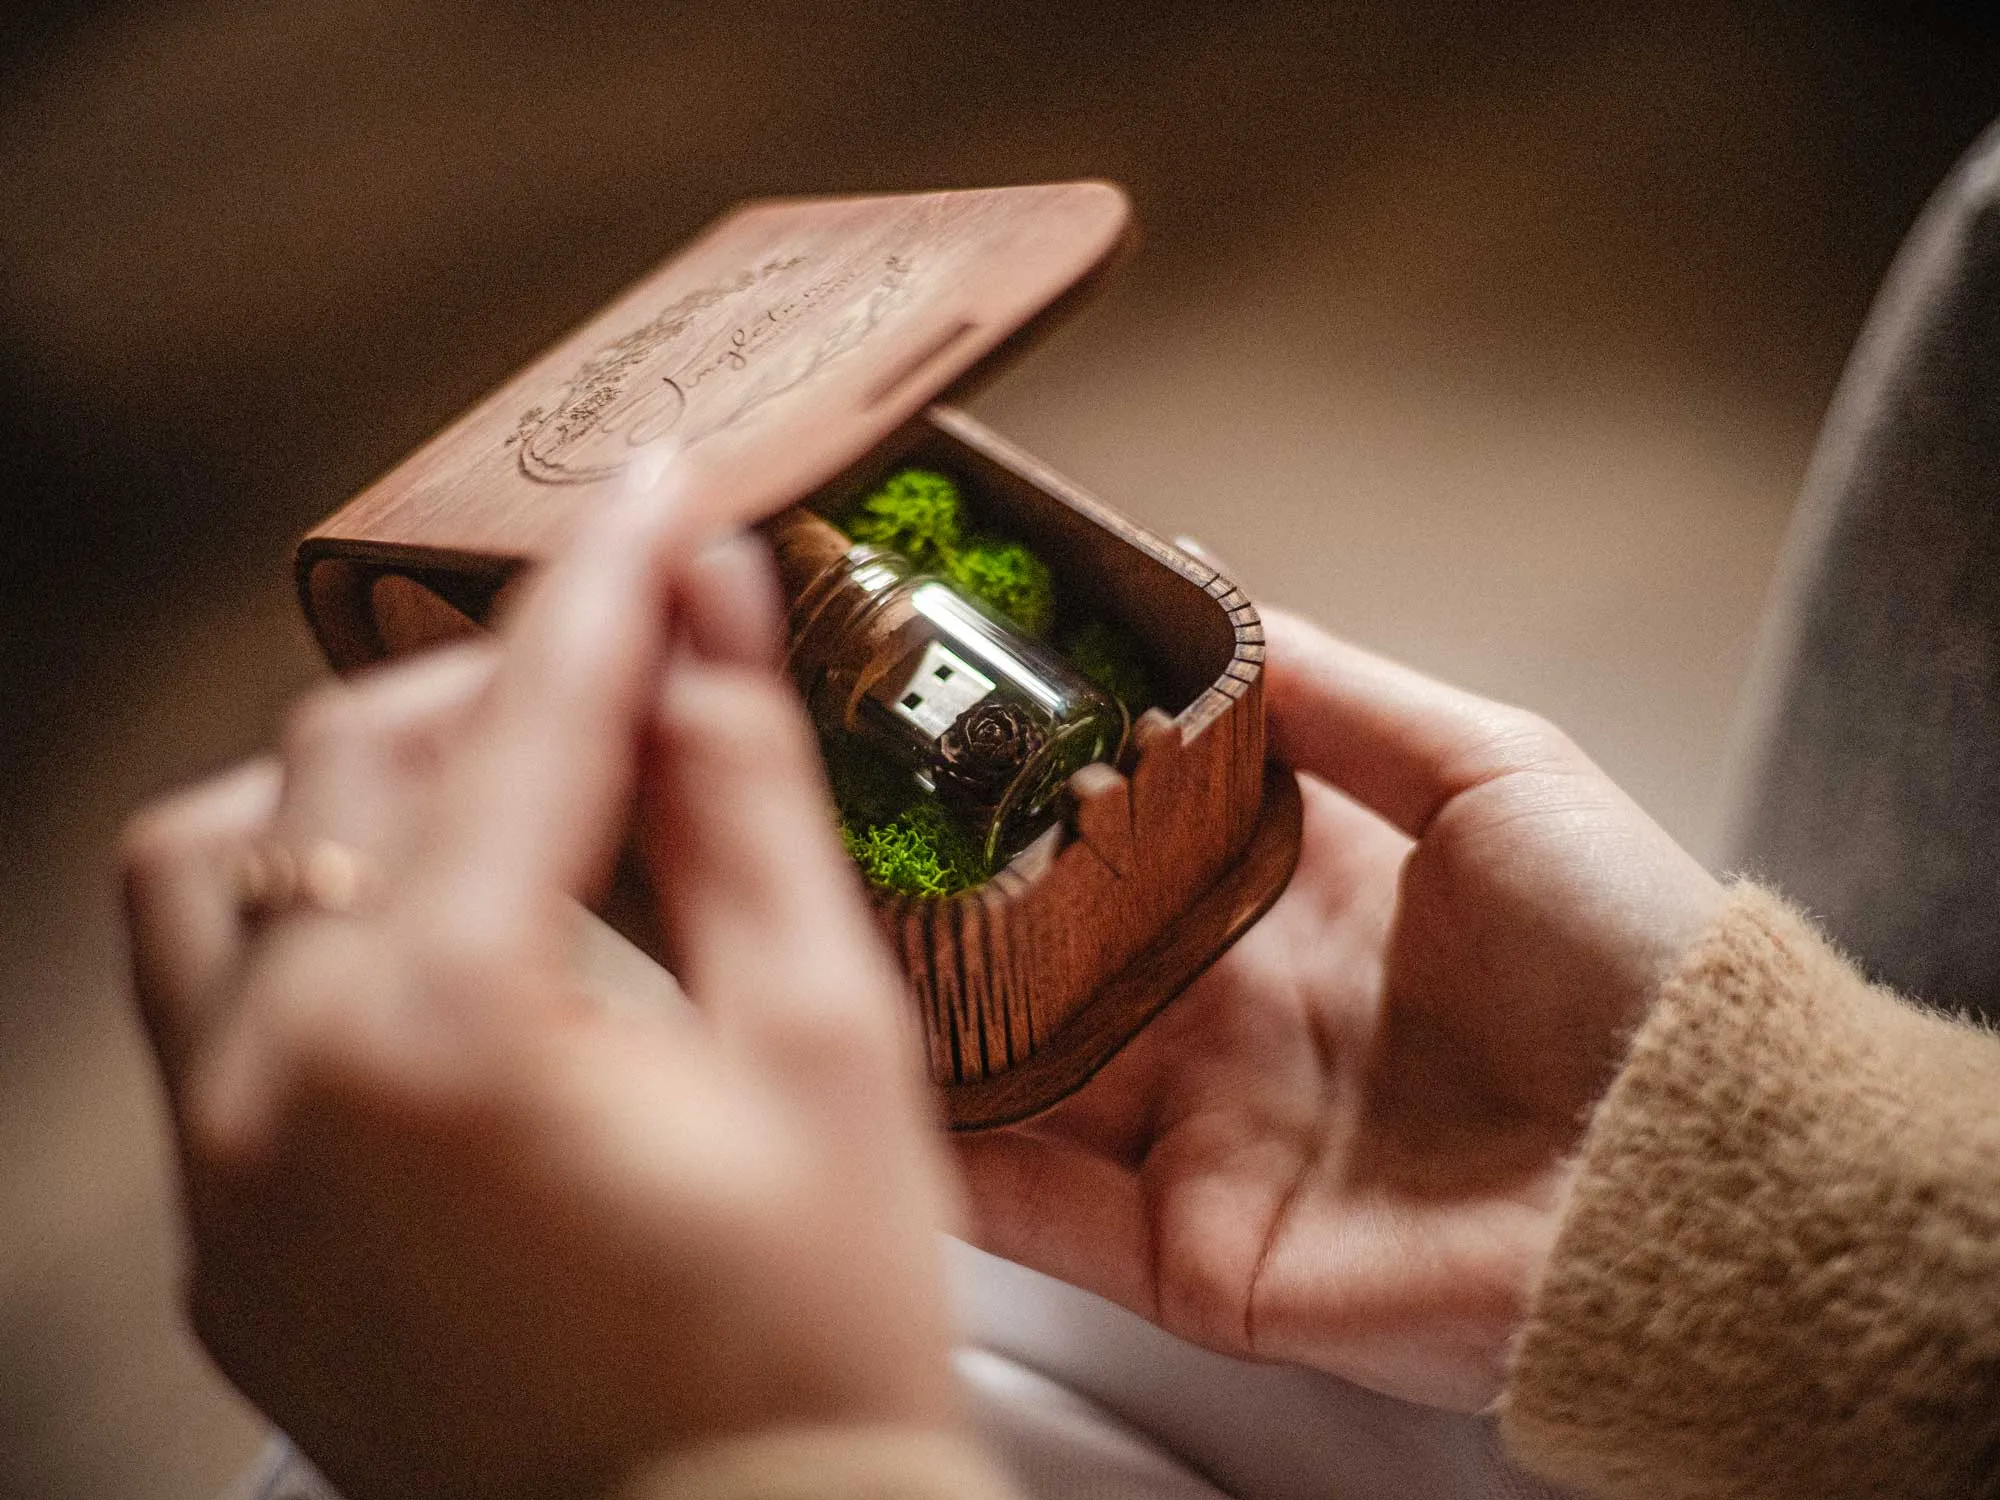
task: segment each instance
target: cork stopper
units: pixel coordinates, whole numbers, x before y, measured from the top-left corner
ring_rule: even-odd
[[[793,506],[760,523],[757,528],[771,547],[783,593],[789,605],[798,600],[851,550],[853,544],[839,529],[804,507]]]

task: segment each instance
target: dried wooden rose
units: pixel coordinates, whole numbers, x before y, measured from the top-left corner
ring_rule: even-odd
[[[1022,768],[1047,742],[1046,730],[1029,711],[1008,702],[984,702],[967,709],[941,735],[936,746],[933,777],[939,796],[963,806],[988,810],[998,805]]]

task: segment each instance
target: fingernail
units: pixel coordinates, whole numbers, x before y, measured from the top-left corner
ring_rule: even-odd
[[[671,446],[650,446],[633,454],[620,477],[619,490],[609,509],[614,512],[619,528],[646,529],[657,525],[681,507],[684,469],[679,462],[679,448]]]

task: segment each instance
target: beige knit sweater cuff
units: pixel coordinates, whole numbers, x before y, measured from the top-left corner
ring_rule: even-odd
[[[997,1466],[971,1439],[927,1429],[887,1427],[828,1427],[766,1431],[717,1442],[673,1457],[620,1490],[616,1500],[1016,1500],[1016,1492]]]
[[[1723,918],[1664,989],[1591,1126],[1560,1236],[1516,1356],[1501,1415],[1509,1445],[1531,1468],[1593,1494],[1622,1497],[2000,1496],[2000,1037],[1917,1009],[1868,984],[1794,911],[1756,887],[1739,886]]]

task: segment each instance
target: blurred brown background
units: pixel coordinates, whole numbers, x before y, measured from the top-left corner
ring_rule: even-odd
[[[1162,531],[1194,531],[1234,560],[1252,590],[1445,674],[1552,713],[1697,849],[1713,839],[1715,779],[1763,588],[1812,433],[1874,283],[1928,189],[2000,104],[2000,30],[1976,7],[1806,0],[1658,5],[1372,3],[939,4],[473,4],[466,0],[191,0],[178,4],[27,4],[0,21],[0,450],[5,483],[0,694],[0,1494],[41,1497],[208,1496],[254,1449],[257,1426],[177,1328],[169,1160],[138,1033],[126,1012],[106,849],[124,811],[148,794],[248,750],[317,665],[287,590],[292,538],[735,198],[756,194],[965,185],[1104,174],[1131,186],[1147,230],[1145,251],[1093,309],[977,403],[994,425]]]

